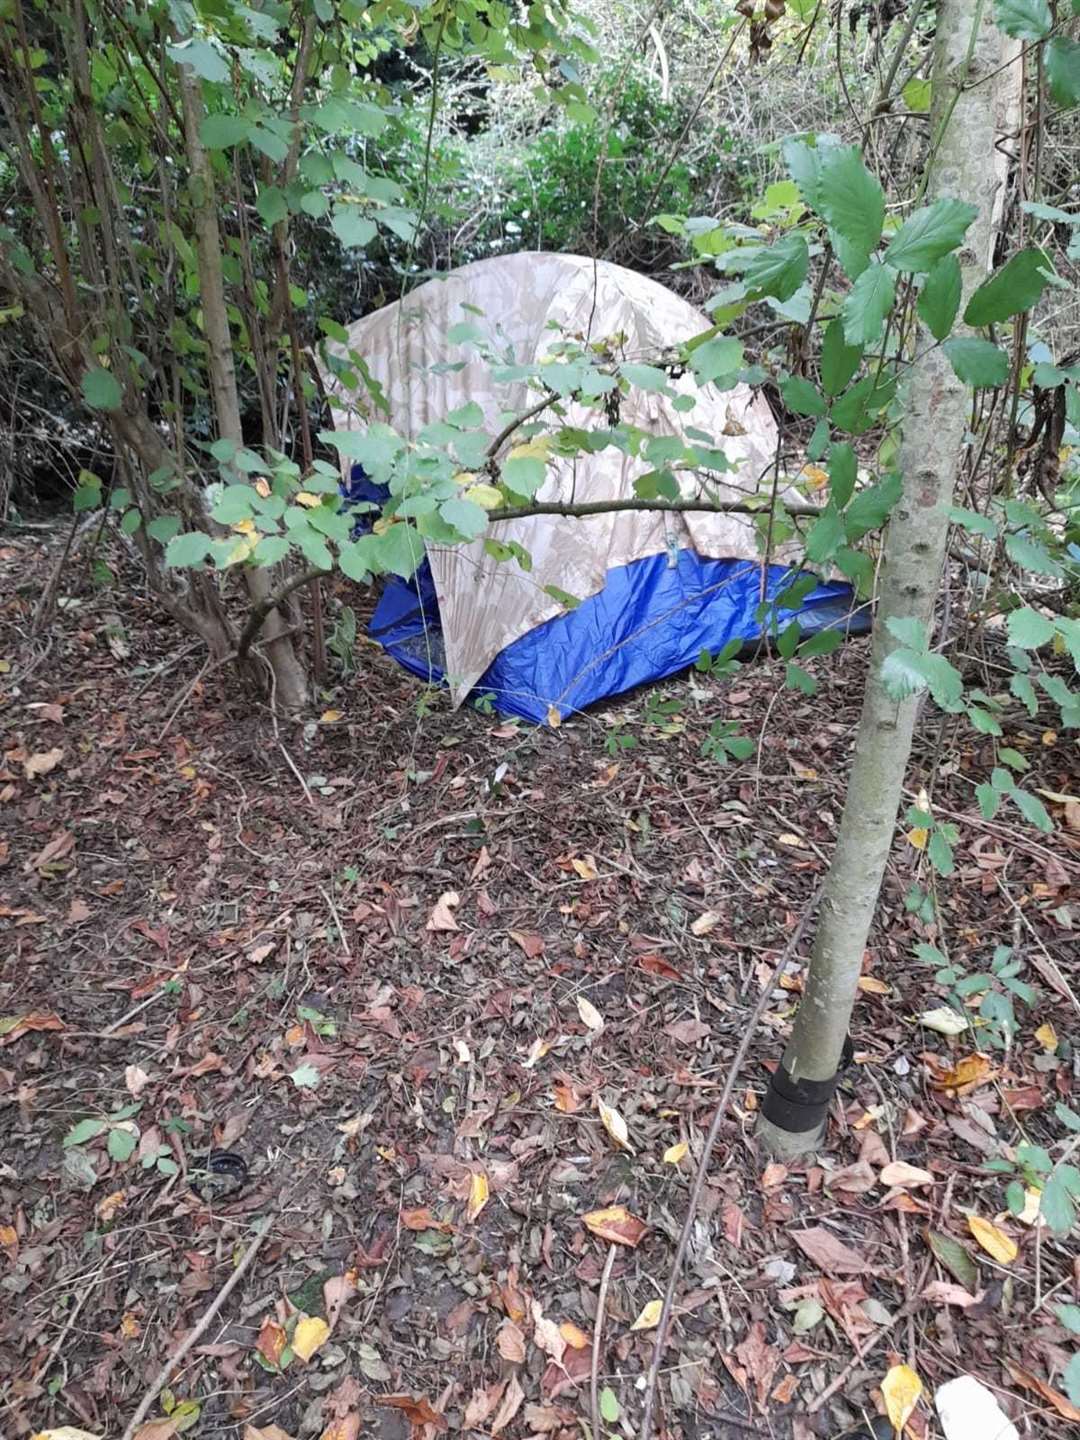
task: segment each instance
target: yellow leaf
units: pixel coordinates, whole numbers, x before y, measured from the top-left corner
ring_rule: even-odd
[[[294,498],[295,503],[306,508],[318,508],[321,504],[321,497],[307,492],[299,491]]]
[[[1025,1202],[1023,1210],[1015,1217],[1020,1223],[1032,1227],[1040,1217],[1042,1192],[1038,1189],[1028,1187],[1025,1191]],[[1045,1224],[1045,1219],[1039,1223]]]
[[[485,1173],[479,1172],[472,1175],[470,1185],[470,1192],[467,1207],[467,1218],[474,1222],[489,1200],[489,1182]]]
[[[463,498],[471,501],[487,511],[499,508],[503,502],[503,496],[497,488],[489,484],[481,483],[469,486],[464,492]]]
[[[857,983],[861,992],[882,995],[890,993],[890,985],[874,976],[865,975],[860,977]]]
[[[889,1420],[899,1436],[913,1412],[923,1390],[922,1382],[916,1372],[909,1366],[901,1364],[890,1368],[882,1382],[881,1388]]]
[[[247,535],[253,534],[255,530],[254,522],[251,518],[241,520],[232,524],[230,528],[235,532],[240,534]]]
[[[91,1432],[72,1426],[63,1426],[56,1428],[38,1432],[33,1436],[31,1440],[103,1440],[103,1438]]]
[[[583,996],[578,996],[577,1005],[580,1017],[584,1024],[593,1032],[600,1033],[604,1027],[603,1017],[591,1002]]]
[[[692,933],[695,937],[700,938],[711,933],[720,922],[721,916],[717,911],[707,910],[695,918],[690,927]]]
[[[919,1023],[926,1027],[944,1035],[957,1035],[969,1029],[969,1021],[948,1005],[921,1013],[918,1018]]]
[[[975,1215],[968,1215],[969,1229],[978,1243],[992,1258],[1005,1265],[1011,1264],[1018,1256],[1018,1248],[1015,1242],[1004,1232],[991,1222]]]
[[[928,830],[917,827],[912,829],[907,833],[906,837],[909,843],[916,849],[920,851],[925,850],[928,839]]]
[[[303,1361],[309,1361],[330,1336],[330,1328],[326,1321],[320,1317],[304,1315],[298,1322],[291,1341],[293,1352]]]
[[[1035,1038],[1048,1054],[1056,1051],[1059,1043],[1057,1034],[1053,1025],[1048,1022],[1040,1026],[1035,1032]]]
[[[591,1338],[574,1323],[567,1321],[559,1325],[559,1333],[568,1346],[574,1349],[587,1349],[591,1343]]]
[[[511,449],[507,459],[532,458],[547,461],[550,450],[551,436],[541,435]]]
[[[601,1098],[597,1097],[597,1104],[603,1125],[617,1146],[632,1154],[637,1154],[629,1142],[627,1125],[624,1119],[617,1110],[605,1104]]]
[[[812,488],[819,489],[828,484],[829,478],[828,472],[814,465],[806,464],[801,473],[809,481]]]
[[[530,1048],[528,1056],[523,1063],[523,1068],[532,1069],[551,1049],[550,1042],[538,1037]]]
[[[271,488],[267,480],[263,477],[257,477],[253,483],[254,488],[257,494],[262,498],[268,498],[271,492]]]
[[[328,709],[321,714],[320,723],[327,724],[331,724],[336,722],[342,718],[342,711],[335,709]]]
[[[685,1141],[681,1141],[665,1149],[663,1156],[663,1162],[672,1165],[678,1165],[688,1153],[688,1143]]]
[[[650,1330],[657,1327],[662,1309],[662,1299],[655,1298],[645,1304],[637,1318],[630,1327],[632,1331]]]
[[[592,881],[598,879],[598,872],[594,857],[588,855],[583,859],[574,857],[571,861],[571,865],[580,878],[585,881]]]
[[[561,724],[561,714],[556,706],[553,704],[548,706],[547,717],[547,723],[552,728],[559,728]]]

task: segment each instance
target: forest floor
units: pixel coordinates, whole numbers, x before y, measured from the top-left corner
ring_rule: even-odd
[[[597,1371],[607,1435],[636,1433],[655,1317],[705,1132],[752,1006],[825,869],[840,814],[867,650],[860,642],[815,665],[816,696],[783,689],[783,661],[762,660],[723,681],[694,674],[664,685],[665,714],[643,693],[551,730],[446,707],[364,642],[356,675],[327,695],[319,721],[279,725],[129,589],[90,590],[76,565],[45,645],[27,639],[33,600],[58,551],[59,537],[20,530],[0,538],[0,944],[0,1430],[13,1437],[61,1424],[118,1440],[161,1364],[209,1309],[264,1218],[270,1228],[254,1260],[150,1411],[142,1438],[432,1440],[442,1432],[570,1440],[588,1426],[594,1324],[609,1245],[591,1211],[618,1211]],[[930,1397],[943,1381],[970,1372],[994,1392],[1024,1435],[1060,1435],[1078,1415],[1061,1392],[1072,1342],[1055,1306],[1080,1300],[1076,1247],[1007,1214],[1004,1177],[984,1168],[1023,1139],[1062,1151],[1055,1105],[1077,1094],[1080,836],[1052,800],[1055,834],[1041,837],[1013,813],[982,820],[972,790],[994,764],[990,739],[955,749],[926,716],[912,788],[936,760],[935,813],[959,826],[955,876],[937,882],[941,932],[904,903],[914,881],[930,885],[924,853],[898,835],[853,1025],[855,1049],[821,1158],[805,1165],[765,1164],[752,1147],[754,1116],[798,998],[802,960],[795,961],[754,1040],[707,1181],[661,1378],[661,1422],[673,1436],[831,1438],[882,1410],[881,1382],[893,1363],[910,1362],[927,1389],[908,1426],[914,1438],[941,1435]],[[920,1025],[946,993],[913,948],[933,941],[963,970],[984,970],[997,945],[1010,946],[1035,994],[1008,1053]],[[1006,740],[1029,758],[1028,786],[1058,795],[1076,788],[1075,740],[1018,720]],[[721,766],[700,756],[700,741],[714,718],[736,719],[759,744],[749,761]],[[211,1150],[237,1159],[206,1179]]]

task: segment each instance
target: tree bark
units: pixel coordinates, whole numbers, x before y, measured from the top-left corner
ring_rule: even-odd
[[[208,369],[219,435],[241,447],[243,443],[241,415],[224,289],[221,244],[212,167],[198,131],[204,112],[199,80],[190,66],[179,64],[178,69],[187,156],[190,173],[203,320],[208,352]],[[265,653],[274,676],[275,702],[286,712],[294,713],[306,706],[308,695],[307,678],[279,611],[275,608],[267,613]],[[271,577],[265,568],[245,567],[244,576],[253,607],[263,606],[272,593]]]
[[[899,454],[903,493],[890,520],[869,673],[844,811],[825,886],[805,992],[782,1065],[794,1081],[830,1082],[840,1065],[866,946],[892,842],[918,707],[918,696],[898,701],[889,696],[882,681],[882,665],[898,643],[889,632],[889,619],[909,616],[931,627],[948,535],[948,513],[970,413],[971,397],[928,332],[919,327]],[[995,190],[996,72],[1002,61],[1004,39],[994,24],[990,0],[941,0],[937,8],[931,134],[934,138],[926,186],[926,202],[950,196],[979,207],[960,258],[966,297],[987,271]],[[825,1126],[798,1134],[761,1117],[756,1132],[764,1149],[782,1158],[808,1152],[820,1143]]]

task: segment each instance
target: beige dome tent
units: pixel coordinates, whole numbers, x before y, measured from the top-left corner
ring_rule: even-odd
[[[715,512],[677,513],[637,510],[580,519],[537,515],[491,525],[490,537],[519,543],[532,556],[532,571],[490,557],[480,540],[464,546],[427,545],[430,570],[406,597],[387,587],[393,602],[371,628],[409,669],[446,679],[456,706],[477,688],[495,691],[500,708],[543,717],[553,705],[563,713],[604,695],[684,667],[732,626],[730,589],[739,589],[741,610],[761,597],[758,551],[750,516]],[[519,365],[542,359],[564,337],[608,342],[619,362],[652,362],[710,328],[708,320],[683,299],[652,280],[607,262],[559,254],[519,253],[476,262],[420,286],[406,297],[352,324],[338,354],[358,353],[387,397],[389,417],[367,410],[328,373],[325,378],[336,429],[362,429],[373,419],[386,419],[406,439],[470,401],[479,405],[490,435],[537,403],[537,392],[523,383],[495,383],[491,364],[461,338],[463,324],[483,333],[499,356]],[[743,383],[724,391],[686,377],[672,382],[672,390],[695,399],[694,409],[681,414],[667,394],[635,388],[621,401],[620,420],[656,436],[684,436],[687,427],[712,436],[734,469],[709,479],[709,494],[744,499],[769,482],[777,445],[777,429],[766,402]],[[550,463],[536,500],[574,503],[635,496],[634,480],[653,467],[611,446],[600,453]],[[492,673],[531,636],[535,641],[507,684],[492,683]],[[599,428],[597,410],[566,401],[565,425]],[[687,498],[698,493],[702,482],[688,474],[680,480]],[[569,612],[550,591],[588,602]],[[342,460],[345,492],[354,479],[351,462]],[[650,561],[652,581],[635,572]],[[708,561],[729,567],[722,575]]]

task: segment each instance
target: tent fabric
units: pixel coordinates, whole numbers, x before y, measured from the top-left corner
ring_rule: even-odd
[[[536,403],[537,393],[521,383],[498,384],[473,348],[449,342],[446,332],[465,320],[483,331],[506,363],[532,363],[567,334],[607,342],[622,361],[649,361],[709,329],[707,317],[656,282],[610,263],[567,255],[520,253],[477,262],[420,286],[408,296],[350,325],[346,349],[359,351],[388,400],[390,423],[407,438],[470,401],[479,405],[491,434]],[[569,630],[569,614],[544,588],[552,586],[583,601],[600,596],[613,573],[652,557],[660,569],[691,552],[701,561],[757,561],[757,547],[750,516],[712,512],[689,514],[635,511],[578,519],[534,517],[490,526],[490,538],[521,544],[532,557],[531,573],[488,556],[481,541],[459,546],[426,546],[441,623],[445,677],[455,705],[460,704],[508,648],[553,620],[565,623],[545,632],[550,644]],[[723,392],[685,377],[672,383],[676,392],[695,398],[694,409],[680,414],[667,396],[635,388],[622,402],[621,419],[654,435],[683,435],[687,425],[713,436],[735,469],[709,481],[709,494],[733,499],[755,494],[771,473],[777,445],[776,425],[765,401],[744,384]],[[599,454],[550,464],[538,500],[579,502],[632,496],[635,479],[652,467],[611,447]],[[361,429],[377,417],[327,373],[325,381],[337,429]],[[567,401],[564,424],[595,428],[596,411]],[[686,475],[681,481],[687,499],[701,493],[702,480]],[[625,656],[613,662],[612,683],[619,668],[634,664]],[[349,461],[343,461],[343,484],[351,480]]]
[[[474,692],[478,700],[488,696],[497,710],[542,724],[554,710],[563,718],[603,698],[679,672],[695,662],[704,649],[715,654],[734,639],[753,643],[764,631],[756,617],[761,599],[761,565],[740,559],[708,559],[685,547],[673,563],[668,555],[655,555],[609,571],[605,587],[578,607],[549,620],[504,649],[479,680]],[[388,581],[367,632],[403,667],[427,681],[443,683],[446,664],[438,601],[430,569],[425,563],[411,582]],[[853,612],[850,586],[822,581],[807,596],[797,612],[779,606],[772,613],[782,627],[797,617],[803,637],[831,627],[863,634],[870,626],[866,611]],[[768,567],[765,598],[773,602],[798,576],[783,564]]]

